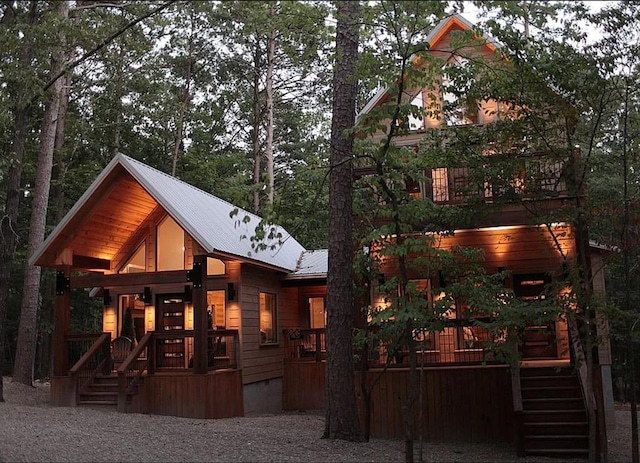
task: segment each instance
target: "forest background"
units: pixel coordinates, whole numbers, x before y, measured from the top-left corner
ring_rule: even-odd
[[[335,38],[334,6],[331,2],[264,1],[260,2],[156,1],[4,1],[0,4],[0,198],[2,206],[0,280],[0,335],[4,335],[0,356],[3,373],[24,370],[34,378],[49,377],[55,274],[27,266],[28,256],[58,222],[117,152],[122,152],[287,228],[308,250],[328,247],[328,209],[329,135]],[[638,83],[640,8],[631,2],[605,3],[597,12],[580,2],[396,2],[367,2],[362,13],[357,110],[380,88],[392,84],[398,73],[397,47],[391,45],[394,29],[380,30],[398,8],[424,15],[431,27],[448,14],[472,9],[479,29],[505,43],[524,35],[542,53],[532,54],[530,72],[553,77],[571,75],[573,79],[553,80],[569,98],[599,100],[601,111],[593,111],[594,105],[580,105],[583,119],[598,122],[578,140],[589,153],[586,186],[589,200],[586,205],[591,238],[604,246],[621,251],[612,254],[607,269],[615,377],[628,380],[628,353],[636,351],[640,284],[638,272],[638,198],[640,194],[638,149],[640,125]],[[72,331],[101,331],[101,302],[79,294],[72,304]],[[438,3],[438,7],[421,7],[420,3]],[[588,96],[584,82],[593,84]],[[396,23],[395,32],[407,25]]]

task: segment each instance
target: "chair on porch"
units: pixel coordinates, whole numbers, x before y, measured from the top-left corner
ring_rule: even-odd
[[[124,361],[132,350],[133,343],[131,339],[125,336],[120,336],[113,341],[111,345],[112,370],[116,370]]]

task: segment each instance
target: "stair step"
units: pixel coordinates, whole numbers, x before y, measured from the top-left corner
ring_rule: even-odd
[[[527,435],[550,436],[566,434],[575,435],[588,436],[588,421],[576,421],[572,422],[568,421],[546,422],[542,421],[540,422],[523,422],[524,432]]]
[[[587,415],[584,409],[564,409],[560,410],[523,410],[523,419],[524,423],[566,422],[583,422],[587,419]]]
[[[583,408],[583,400],[581,397],[577,398],[563,398],[548,397],[546,398],[528,398],[522,400],[523,407],[526,411],[535,410],[555,411],[560,410],[578,410]]]
[[[550,386],[544,385],[546,386],[530,386],[521,388],[523,399],[544,398],[582,398],[580,386],[578,385]]]
[[[555,449],[525,449],[525,454],[530,455],[542,456],[555,457],[553,456],[561,457],[582,456],[587,457],[589,452],[588,449],[567,449],[557,448]]]
[[[553,436],[531,435],[524,435],[524,443],[525,451],[532,449],[545,449],[549,450],[558,449],[588,449],[588,436],[582,435],[565,435]]]
[[[117,400],[114,401],[110,400],[79,400],[77,405],[98,406],[113,406],[117,405]]]

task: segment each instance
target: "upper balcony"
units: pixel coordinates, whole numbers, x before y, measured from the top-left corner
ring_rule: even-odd
[[[567,185],[566,172],[567,160],[551,157],[541,154],[516,154],[510,153],[505,155],[493,155],[485,156],[481,165],[473,167],[458,166],[433,168],[420,175],[419,181],[405,175],[401,191],[407,198],[431,200],[435,205],[457,205],[465,207],[480,206],[483,212],[474,220],[474,226],[509,225],[528,224],[538,216],[548,217],[551,212],[559,210],[571,196]],[[373,167],[355,167],[354,178],[358,179],[377,175]],[[372,200],[385,205],[384,195],[372,192]]]

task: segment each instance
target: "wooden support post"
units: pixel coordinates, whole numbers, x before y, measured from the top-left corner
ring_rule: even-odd
[[[194,315],[194,373],[199,374],[203,374],[207,372],[208,368],[208,343],[207,345],[208,329],[207,298],[207,265],[206,256],[202,255],[194,256],[193,275],[193,281],[194,283],[192,292]]]
[[[52,340],[53,348],[53,376],[66,376],[69,370],[68,357],[68,345],[66,339],[69,330],[70,320],[70,288],[67,284],[70,274],[70,266],[62,266],[58,268],[56,280],[56,293],[54,313],[54,324]]]

